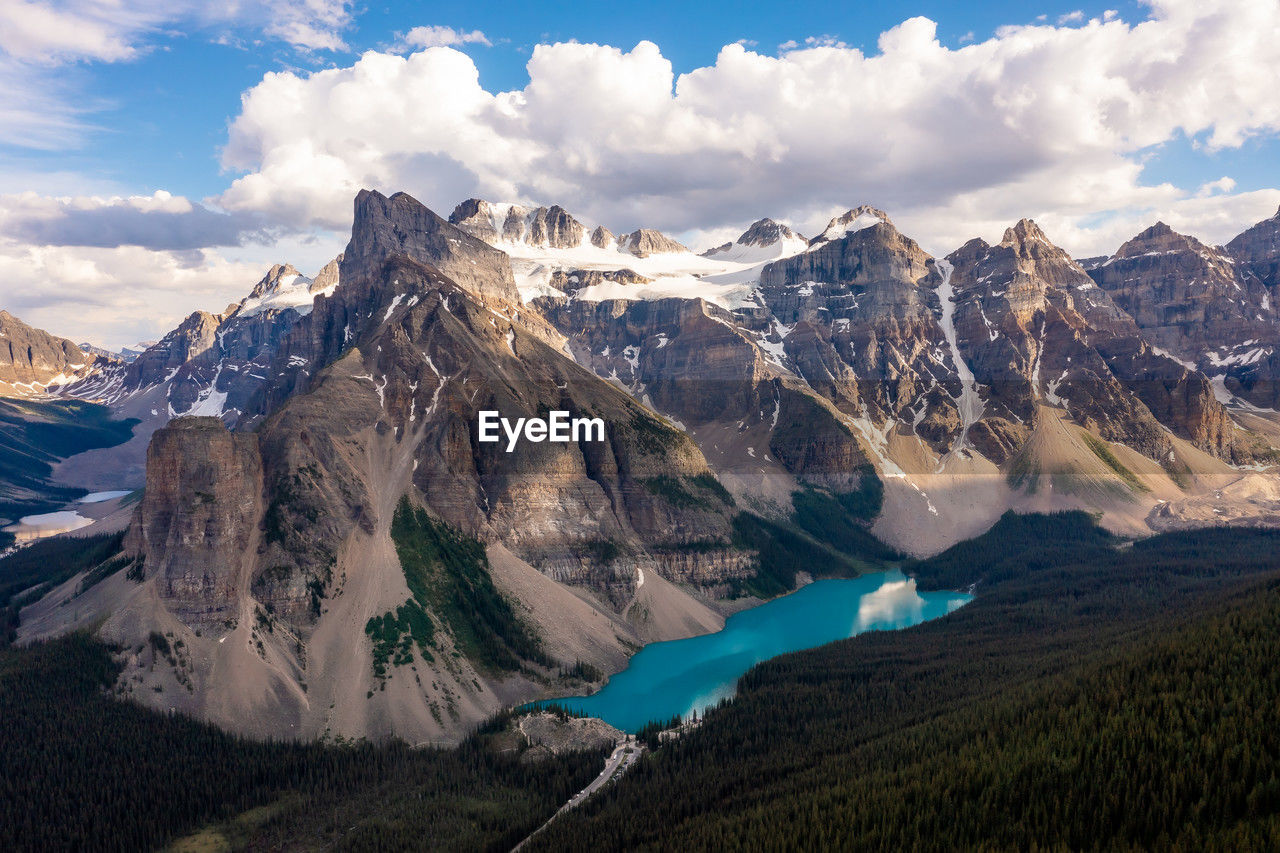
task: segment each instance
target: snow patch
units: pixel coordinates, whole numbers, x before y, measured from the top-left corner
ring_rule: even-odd
[[[961,393],[956,401],[962,421],[961,433],[953,451],[963,448],[967,441],[967,434],[971,426],[980,419],[986,408],[977,391],[976,378],[959,351],[957,334],[954,322],[955,296],[951,279],[954,268],[946,259],[936,259],[935,264],[941,276],[941,282],[936,290],[941,302],[941,326],[958,375],[961,381]]]

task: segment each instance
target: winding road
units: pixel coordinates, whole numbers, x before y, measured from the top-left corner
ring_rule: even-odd
[[[572,797],[547,821],[513,848],[512,853],[516,853],[535,836],[563,813],[576,807],[588,799],[609,782],[627,772],[639,759],[645,750],[644,746],[629,735],[617,745],[606,761],[603,771],[583,789]]]

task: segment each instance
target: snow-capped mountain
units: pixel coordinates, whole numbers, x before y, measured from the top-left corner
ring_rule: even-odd
[[[888,223],[888,215],[882,211],[864,204],[832,219],[824,230],[810,242],[810,247],[815,248],[826,242],[838,240],[881,223]]]
[[[756,221],[734,241],[703,252],[704,257],[725,261],[744,263],[762,263],[780,259],[805,250],[809,242],[788,226],[767,218]]]
[[[299,318],[311,312],[316,297],[331,294],[338,284],[338,260],[327,265],[312,279],[302,275],[291,265],[275,265],[253,288],[248,296],[219,314],[197,311],[188,316],[181,324],[132,360],[98,372],[68,389],[71,395],[124,407],[139,396],[146,396],[148,406],[164,408],[156,414],[164,419],[181,415],[215,415],[233,425],[262,381],[281,338]]]
[[[316,733],[454,739],[492,711],[533,698],[573,659],[613,672],[625,663],[628,645],[719,627],[712,603],[762,576],[763,550],[737,534],[743,511],[781,527],[795,522],[802,498],[824,497],[844,524],[840,500],[884,491],[872,532],[900,550],[928,554],[985,529],[1006,510],[1091,509],[1112,529],[1136,535],[1221,517],[1263,524],[1276,512],[1246,480],[1277,477],[1280,415],[1268,410],[1254,374],[1211,372],[1218,362],[1267,347],[1276,316],[1274,227],[1264,222],[1224,248],[1209,248],[1158,225],[1086,271],[1029,219],[1011,225],[997,244],[974,238],[945,257],[933,257],[876,208],[851,208],[809,242],[777,222],[758,220],[735,242],[699,256],[653,230],[613,236],[557,208],[464,202],[447,221],[407,195],[358,195],[350,242],[341,258],[311,281],[290,267],[274,267],[244,300],[218,315],[197,312],[134,363],[101,370],[73,390],[105,397],[122,412],[150,406],[157,424],[188,414],[156,433],[148,454],[145,495],[130,528],[125,555],[144,580],[104,584],[72,613],[43,602],[50,625],[104,620],[102,631],[129,647],[163,624],[194,650],[191,673],[148,672],[130,685],[142,701],[162,701],[257,734]],[[430,600],[419,606],[437,638],[413,674],[372,650],[383,628],[402,642],[413,598],[390,531],[406,506],[448,529],[494,585],[518,600],[546,647],[507,631],[496,666]],[[513,454],[477,438],[481,409],[529,418],[557,409],[601,417],[605,441],[532,442]],[[273,614],[272,631],[258,631],[258,612]],[[1199,313],[1180,316],[1172,307],[1188,299]]]
[[[764,219],[757,223],[723,254],[714,250],[699,256],[670,237],[652,229],[640,228],[618,237],[603,225],[590,229],[558,206],[533,208],[469,199],[456,207],[449,222],[507,254],[523,300],[527,302],[543,296],[564,296],[591,301],[614,299],[704,298],[729,310],[751,302],[750,284],[757,279],[762,263],[803,250],[808,245],[788,228]]]

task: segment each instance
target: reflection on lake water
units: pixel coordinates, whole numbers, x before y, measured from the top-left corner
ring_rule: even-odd
[[[68,532],[93,524],[93,520],[81,516],[73,511],[65,510],[56,512],[22,517],[18,523],[5,527],[3,531],[13,533],[18,543],[24,542]]]
[[[943,616],[971,601],[972,595],[955,592],[919,592],[914,581],[896,570],[847,580],[824,580],[812,583],[793,593],[731,616],[722,631],[689,639],[650,644],[632,658],[627,669],[613,676],[601,691],[591,696],[555,700],[557,704],[598,717],[621,729],[633,732],[648,722],[701,711],[734,694],[738,678],[752,666],[781,654],[813,647],[868,631],[901,629]]]

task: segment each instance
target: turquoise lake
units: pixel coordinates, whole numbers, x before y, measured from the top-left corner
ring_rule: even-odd
[[[555,699],[556,704],[597,717],[624,731],[634,732],[648,722],[699,713],[734,694],[739,677],[756,664],[782,654],[814,647],[869,631],[902,629],[948,614],[971,600],[972,595],[956,592],[918,592],[915,581],[896,570],[847,579],[816,581],[790,594],[729,617],[721,632],[687,639],[649,644],[631,658],[628,668],[612,677],[604,688],[592,696]]]

